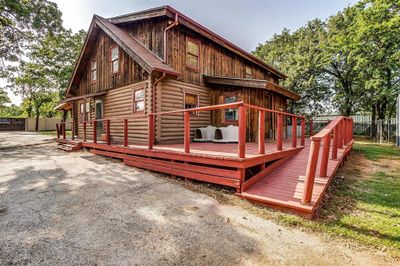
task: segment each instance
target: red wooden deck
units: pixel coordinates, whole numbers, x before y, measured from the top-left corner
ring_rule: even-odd
[[[282,165],[274,170],[241,194],[244,198],[270,206],[285,210],[290,210],[307,217],[312,217],[321,201],[326,190],[337,169],[344,160],[351,148],[350,145],[338,150],[338,160],[328,160],[327,177],[316,177],[312,194],[311,204],[307,205],[302,204],[302,199],[305,181],[305,175],[308,163],[310,148],[310,140],[307,138],[305,148],[291,158]],[[317,167],[317,173],[320,169],[320,163]],[[321,149],[319,159],[323,155]]]
[[[291,211],[307,217],[313,217],[326,190],[337,169],[345,159],[352,147],[352,119],[340,116],[314,136],[310,126],[310,138],[305,138],[306,131],[305,117],[237,102],[236,103],[179,110],[161,113],[152,113],[148,115],[148,145],[134,145],[128,142],[128,118],[112,118],[115,120],[122,119],[124,123],[122,143],[116,143],[112,141],[110,126],[111,119],[103,119],[105,123],[106,141],[97,141],[96,129],[97,120],[90,121],[93,125],[92,141],[87,139],[86,129],[87,121],[83,122],[83,141],[71,140],[77,142],[95,154],[122,159],[126,165],[137,167],[187,178],[236,188],[237,194],[247,199],[261,203],[272,207]],[[238,108],[239,116],[238,143],[201,143],[191,142],[190,127],[190,112],[197,111],[209,111],[228,108]],[[154,118],[158,116],[182,113],[184,113],[183,144],[156,144]],[[246,115],[247,109],[257,110],[259,114],[258,137],[259,143],[246,143]],[[277,122],[276,133],[276,141],[265,140],[265,112],[276,115]],[[283,115],[292,120],[292,133],[290,139],[283,139]],[[57,140],[62,143],[66,143],[65,123],[57,124]],[[297,134],[298,119],[301,133]]]

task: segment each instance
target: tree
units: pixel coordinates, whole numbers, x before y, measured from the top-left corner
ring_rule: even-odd
[[[2,88],[0,88],[0,116],[4,115],[3,114],[3,109],[5,108],[5,104],[8,103],[10,103],[10,98],[8,96],[6,91]]]
[[[0,36],[2,36],[0,39],[0,77],[5,77],[6,73],[6,68],[7,62],[17,62],[21,60],[28,45],[30,45],[40,39],[45,35],[59,30],[62,26],[61,12],[58,9],[55,3],[45,0],[0,0]]]
[[[11,106],[5,106],[3,110],[2,117],[8,117],[12,118],[21,117],[25,117],[23,108],[20,107],[14,104],[9,105]]]
[[[313,115],[326,109],[329,105],[329,99],[331,95],[331,86],[327,77],[323,70],[324,63],[321,52],[321,41],[326,34],[325,25],[322,21],[317,19],[309,22],[307,25],[292,33],[285,28],[281,34],[275,34],[272,39],[263,44],[259,44],[253,54],[270,64],[274,65],[287,74],[288,78],[284,81],[282,85],[295,92],[301,95],[301,99],[291,105],[291,112],[304,112],[309,115]]]

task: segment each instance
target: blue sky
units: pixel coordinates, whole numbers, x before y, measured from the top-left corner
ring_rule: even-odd
[[[88,29],[93,13],[105,17],[110,17],[154,7],[165,5],[169,5],[225,38],[249,52],[255,49],[258,43],[263,43],[276,33],[280,33],[285,28],[294,30],[304,25],[307,21],[317,18],[325,19],[346,7],[357,2],[356,0],[218,0],[174,0],[169,1],[147,0],[55,0],[63,14],[64,26],[76,32],[80,29]],[[10,95],[14,104],[19,104],[21,100],[18,96]]]

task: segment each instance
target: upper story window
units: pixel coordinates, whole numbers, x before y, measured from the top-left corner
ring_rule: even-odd
[[[145,89],[138,89],[133,91],[133,112],[143,112],[145,108]]]
[[[96,60],[92,60],[91,63],[91,79],[92,83],[95,83],[97,79],[97,62]]]
[[[110,54],[111,62],[111,73],[114,74],[119,72],[119,47],[117,46],[115,46],[111,48],[111,56]]]
[[[238,121],[238,109],[236,108],[232,108],[230,109],[225,109],[224,117],[224,121],[227,122],[234,122]],[[224,102],[225,104],[237,102],[238,101],[238,97],[237,94],[226,94],[228,95],[224,95]]]
[[[190,109],[199,107],[199,96],[196,94],[188,93],[184,93],[184,108],[186,109]],[[197,112],[193,112],[190,114],[194,115],[197,115]]]
[[[200,48],[200,42],[196,40],[189,38],[187,38],[186,43],[186,66],[193,69],[198,70],[199,70],[199,66]]]
[[[251,67],[247,66],[245,68],[245,77],[248,78],[252,78],[252,71]]]

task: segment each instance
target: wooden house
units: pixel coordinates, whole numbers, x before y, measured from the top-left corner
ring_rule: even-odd
[[[141,117],[151,112],[160,112],[242,101],[254,105],[281,111],[286,111],[288,100],[296,100],[300,96],[279,85],[279,81],[285,78],[284,74],[168,6],[157,8],[106,19],[95,15],[93,19],[67,91],[63,107],[71,110],[74,120],[75,134],[82,137],[82,120],[104,119],[120,116],[133,116]],[[163,117],[155,122],[156,132],[155,139],[156,143],[183,141],[183,114]],[[209,125],[224,126],[238,124],[238,110],[234,110],[203,112],[194,114],[191,120],[192,130]],[[131,126],[130,141],[139,143],[147,141],[147,119],[137,119]],[[257,135],[257,111],[250,111],[249,118],[247,140],[254,141]],[[267,137],[274,137],[274,120],[267,115],[265,128]],[[113,139],[122,139],[122,123],[120,127],[115,127],[111,135]],[[97,135],[104,132],[104,123],[98,123]]]
[[[340,117],[311,139],[306,139],[306,121],[304,116],[287,113],[288,101],[300,99],[299,95],[279,85],[286,75],[169,6],[165,6],[106,19],[94,14],[85,42],[78,59],[64,99],[57,108],[64,111],[64,118],[69,113],[72,119],[72,139],[66,137],[65,122],[58,124],[58,141],[63,149],[70,150],[84,147],[96,154],[122,159],[125,164],[183,177],[235,188],[238,195],[248,199],[282,209],[293,211],[306,216],[312,216],[337,168],[347,155],[352,146],[351,119]],[[232,125],[238,126],[238,144],[192,143],[193,130],[210,125],[220,127]],[[314,182],[317,171],[320,177],[327,177]],[[313,134],[311,125],[308,133]]]

